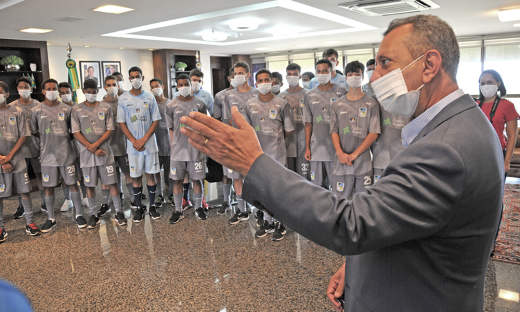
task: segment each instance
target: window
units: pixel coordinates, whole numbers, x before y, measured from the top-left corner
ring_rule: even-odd
[[[288,85],[286,81],[285,76],[286,68],[289,63],[288,58],[287,56],[282,57],[285,59],[281,60],[277,60],[277,58],[266,58],[267,62],[267,68],[272,72],[278,72],[282,74],[283,80],[283,85],[282,90],[286,89]]]
[[[368,83],[368,77],[366,74],[366,64],[369,60],[374,58],[373,53],[373,49],[364,49],[360,50],[354,50],[346,51],[347,60],[347,64],[351,62],[356,60],[360,62],[365,66],[364,79],[362,83],[364,84]],[[344,68],[341,70],[344,71]]]
[[[316,62],[313,53],[308,53],[304,54],[300,54],[290,55],[290,57],[291,63],[295,63],[299,65],[301,68],[301,74],[302,74],[306,72],[310,72],[315,73],[315,64]]]
[[[484,70],[490,69],[494,69],[501,75],[507,90],[507,94],[520,94],[520,80],[518,76],[518,70],[520,67],[520,45],[518,43],[510,45],[490,45],[486,47],[484,66]]]
[[[466,93],[470,94],[474,96],[478,96],[479,92],[479,87],[478,80],[480,76],[481,72],[481,48],[479,44],[478,46],[460,47],[460,61],[457,73],[457,82],[460,88]]]

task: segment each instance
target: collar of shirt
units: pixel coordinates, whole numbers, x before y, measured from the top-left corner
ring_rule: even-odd
[[[412,142],[423,128],[444,108],[449,104],[464,95],[464,91],[462,89],[458,89],[447,96],[438,102],[413,120],[407,125],[402,129],[402,144],[406,147]]]

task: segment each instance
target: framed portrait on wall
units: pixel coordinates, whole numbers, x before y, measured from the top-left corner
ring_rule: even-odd
[[[103,78],[103,82],[105,77],[111,75],[116,72],[121,72],[121,62],[119,61],[103,61],[102,64]]]
[[[92,79],[96,81],[99,89],[100,88],[102,87],[102,82],[101,84],[102,79],[101,70],[99,61],[81,61],[79,62],[80,66],[81,85],[83,89],[84,81],[88,79]]]

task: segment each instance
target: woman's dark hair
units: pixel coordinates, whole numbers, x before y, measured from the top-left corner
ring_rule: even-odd
[[[493,70],[486,70],[481,73],[481,74],[479,78],[479,103],[483,103],[484,99],[485,99],[481,91],[480,90],[480,83],[481,79],[484,74],[491,74],[496,81],[501,83],[498,89],[500,93],[500,97],[502,97],[506,96],[506,89],[503,81],[501,76],[497,71]]]

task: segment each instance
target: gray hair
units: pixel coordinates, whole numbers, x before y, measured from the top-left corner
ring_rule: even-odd
[[[388,35],[391,31],[405,24],[412,24],[412,31],[408,37],[404,42],[413,58],[418,58],[428,50],[433,49],[439,51],[442,58],[442,68],[450,77],[455,83],[460,57],[460,52],[457,39],[453,30],[447,23],[436,16],[430,15],[416,15],[410,17],[393,20],[384,34],[384,36]]]

